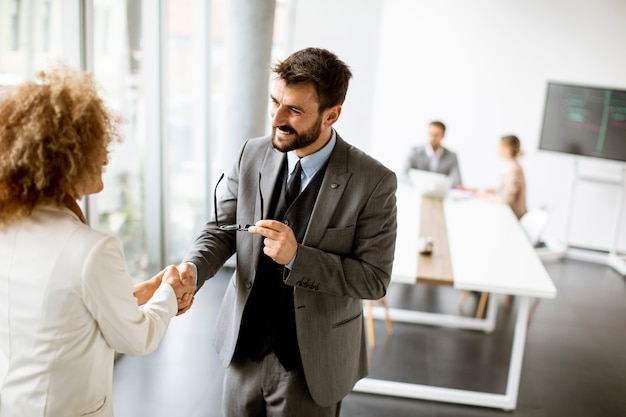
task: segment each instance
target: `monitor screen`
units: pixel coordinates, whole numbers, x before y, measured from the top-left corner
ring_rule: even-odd
[[[626,90],[593,87],[550,82],[548,84],[539,149],[593,157],[603,158],[621,161],[626,161]]]

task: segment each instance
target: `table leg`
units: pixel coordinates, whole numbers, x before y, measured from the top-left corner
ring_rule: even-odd
[[[382,305],[385,312],[385,319],[388,332],[391,334],[394,332],[394,329],[392,321],[389,315],[389,309],[388,304],[385,298],[386,297],[384,297],[380,299],[381,306]]]
[[[485,318],[479,318],[449,314],[444,314],[394,308],[385,309],[381,307],[366,308],[364,314],[369,321],[370,311],[375,319],[385,319],[389,317],[391,321],[415,324],[422,324],[445,327],[473,330],[479,330],[488,333],[492,332],[495,328],[497,313],[497,307],[495,297],[489,297],[487,304],[487,313]]]
[[[505,394],[498,394],[433,386],[367,378],[358,381],[354,388],[355,392],[369,393],[399,397],[472,405],[511,410],[516,409],[519,388],[529,313],[529,297],[520,297],[511,352],[511,357]]]
[[[372,300],[365,300],[364,303],[366,308],[365,312],[366,316],[367,330],[368,345],[371,347],[375,347],[375,341],[374,326],[372,310]]]
[[[482,292],[481,295],[478,306],[476,314],[476,318],[482,318],[484,315],[485,310],[487,302],[490,296],[490,292]]]

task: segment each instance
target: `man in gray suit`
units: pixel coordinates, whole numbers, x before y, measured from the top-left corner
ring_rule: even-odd
[[[411,149],[404,168],[404,173],[407,174],[410,169],[417,169],[440,173],[449,176],[451,188],[460,187],[462,184],[457,155],[451,151],[442,146],[441,143],[445,135],[445,124],[439,121],[434,121],[429,124],[429,129],[428,133],[429,139],[429,143],[424,145],[414,147]]]
[[[196,278],[198,287],[215,274],[232,254],[237,253],[237,267],[224,296],[217,323],[215,343],[220,359],[225,367],[223,410],[225,416],[338,416],[342,400],[367,373],[367,358],[363,320],[362,299],[379,299],[384,296],[390,280],[396,237],[396,175],[379,162],[344,141],[332,127],[340,115],[351,75],[350,69],[332,53],[324,49],[308,48],[293,54],[272,68],[275,75],[271,96],[270,111],[273,135],[248,140],[244,143],[234,167],[227,177],[214,220],[206,224],[179,268],[184,278]]]

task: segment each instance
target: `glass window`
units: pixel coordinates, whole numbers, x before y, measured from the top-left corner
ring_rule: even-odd
[[[97,218],[89,217],[92,226],[117,236],[123,243],[128,270],[135,279],[147,278],[150,258],[146,241],[145,203],[146,189],[144,170],[150,159],[159,155],[152,155],[144,133],[146,121],[144,110],[145,102],[143,72],[140,44],[141,34],[141,0],[93,0],[93,68],[97,79],[110,106],[122,116],[124,121],[122,128],[123,142],[114,147],[104,174],[105,189],[91,200],[97,211]],[[151,139],[158,143],[158,138]]]
[[[20,14],[21,4],[20,0],[12,0],[10,4],[9,15],[10,23],[10,27],[9,40],[10,38],[9,50],[13,51],[17,51],[19,47],[20,31]]]
[[[0,86],[17,84],[33,77],[44,68],[50,59],[60,59],[72,66],[79,67],[80,59],[80,42],[79,29],[80,25],[78,1],[46,0],[42,1],[0,0]]]
[[[205,180],[206,176],[207,110],[206,65],[208,54],[205,17],[207,13],[207,2],[198,0],[163,0],[159,2],[143,2],[139,0],[94,0],[94,70],[108,101],[124,116],[123,141],[113,152],[105,175],[105,190],[95,198],[98,227],[122,239],[129,270],[135,279],[147,278],[168,263],[179,263],[206,218]]]
[[[202,225],[207,219],[206,181],[207,173],[207,143],[209,136],[207,129],[209,117],[207,103],[210,92],[207,86],[208,73],[207,66],[209,56],[208,39],[206,32],[209,6],[204,1],[190,0],[167,0],[167,22],[165,52],[166,59],[165,98],[165,110],[164,117],[166,124],[165,135],[166,185],[166,229],[167,233],[166,250],[168,263],[177,263],[182,259]]]
[[[166,264],[180,262],[198,232],[212,212],[212,189],[206,184],[214,184],[218,173],[210,172],[210,167],[222,165],[218,155],[209,155],[219,122],[215,112],[223,101],[225,65],[226,0],[35,0],[0,0],[0,86],[14,84],[33,77],[52,58],[59,58],[78,69],[84,61],[94,72],[103,97],[123,118],[122,134],[124,141],[114,147],[104,174],[105,187],[102,192],[83,201],[91,226],[119,237],[123,244],[129,272],[136,279],[146,279]],[[289,50],[288,14],[290,0],[278,0],[276,6],[274,55],[283,58]],[[85,7],[86,21],[81,22],[81,5]],[[80,57],[83,44],[88,57]]]

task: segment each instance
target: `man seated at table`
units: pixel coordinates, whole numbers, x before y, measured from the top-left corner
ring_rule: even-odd
[[[448,176],[450,180],[450,186],[453,188],[459,188],[462,184],[457,155],[453,152],[441,145],[446,129],[445,124],[440,121],[433,121],[429,124],[428,135],[429,140],[427,144],[416,146],[411,149],[405,164],[404,173],[408,175],[409,169],[417,169],[440,173]]]

